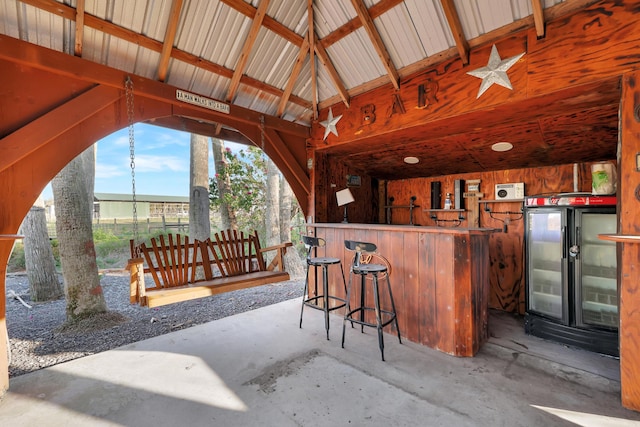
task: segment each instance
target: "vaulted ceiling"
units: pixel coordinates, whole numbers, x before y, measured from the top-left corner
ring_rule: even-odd
[[[305,125],[318,120],[318,111],[340,102],[348,107],[353,97],[388,84],[398,88],[402,78],[455,57],[467,65],[471,50],[526,28],[534,28],[538,37],[545,37],[545,22],[590,6],[593,0],[199,0],[0,0],[0,33],[144,77],[165,82],[181,89]],[[492,132],[447,138],[446,144],[460,146],[456,156],[444,156],[438,164],[460,165],[459,156],[484,140],[497,140],[506,134],[527,140],[527,126],[516,129],[513,123],[509,126],[495,126]],[[341,154],[346,161],[371,169],[373,176],[403,177],[396,165],[388,164],[388,147],[377,152],[352,149]],[[439,146],[416,141],[403,147],[398,156],[413,155],[418,151],[435,159],[443,155]],[[615,113],[608,104],[605,112],[596,115],[598,122],[593,126],[615,132]],[[549,117],[545,133],[559,142],[570,129],[554,127],[554,119]],[[495,168],[501,165],[482,164],[482,158],[466,157],[471,168]],[[420,177],[442,173],[445,169],[429,170],[424,168],[412,172]],[[463,168],[451,166],[449,173],[464,172]],[[578,123],[582,120],[579,116],[571,121]]]

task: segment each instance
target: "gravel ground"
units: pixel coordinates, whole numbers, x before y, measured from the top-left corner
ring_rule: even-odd
[[[109,313],[82,321],[73,327],[63,327],[65,319],[65,299],[44,303],[31,303],[28,280],[26,274],[8,274],[6,281],[7,303],[7,322],[10,344],[10,378],[70,360],[101,352],[124,345],[272,304],[302,296],[304,284],[302,280],[295,280],[256,287],[151,309],[129,303],[129,275],[121,273],[110,273],[103,276],[101,281]],[[32,307],[28,308],[12,296],[11,290]]]

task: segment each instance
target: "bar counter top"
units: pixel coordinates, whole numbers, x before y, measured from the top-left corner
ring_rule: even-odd
[[[465,234],[477,234],[501,232],[501,229],[491,228],[475,228],[453,227],[424,226],[408,225],[384,224],[344,223],[307,223],[306,227],[325,228],[360,230],[395,231],[407,232],[428,233],[442,233]]]

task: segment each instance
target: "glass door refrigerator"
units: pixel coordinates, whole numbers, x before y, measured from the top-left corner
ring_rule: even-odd
[[[615,196],[561,195],[549,197],[526,197],[525,202],[525,280],[526,296],[525,333],[612,356],[618,356],[618,301],[616,243],[598,239],[598,234],[611,234],[616,232],[617,224]]]

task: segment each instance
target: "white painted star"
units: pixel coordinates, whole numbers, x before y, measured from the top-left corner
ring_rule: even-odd
[[[476,69],[467,73],[468,74],[482,79],[482,81],[477,97],[478,98],[495,83],[511,90],[513,89],[506,71],[510,68],[525,54],[524,52],[520,54],[504,60],[501,59],[499,54],[495,45],[493,45],[487,66]]]
[[[320,122],[321,125],[325,127],[325,130],[323,140],[325,140],[330,132],[336,136],[338,136],[336,125],[338,121],[342,118],[342,115],[335,117],[333,115],[332,110],[330,107],[327,120]]]

